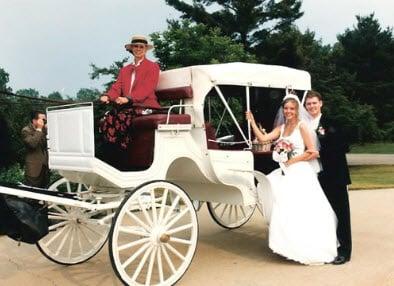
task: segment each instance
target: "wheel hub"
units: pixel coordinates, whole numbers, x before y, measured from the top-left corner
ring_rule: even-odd
[[[152,242],[156,245],[158,245],[162,243],[167,243],[170,239],[171,238],[170,235],[166,234],[164,229],[161,227],[157,227],[153,229],[152,228],[151,239],[152,237]]]
[[[165,243],[167,243],[170,239],[170,235],[164,233],[164,235],[163,233],[160,237],[160,242]]]

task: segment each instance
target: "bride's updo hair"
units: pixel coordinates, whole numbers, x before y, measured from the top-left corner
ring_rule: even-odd
[[[297,108],[298,111],[299,107],[299,101],[293,98],[285,98],[287,99],[283,100],[281,105],[284,109],[285,104],[289,102],[291,102],[295,104]]]
[[[299,106],[300,104],[298,99],[294,98],[295,97],[297,96],[295,94],[293,98],[293,96],[290,96],[286,98],[283,100],[281,105],[284,110],[284,106],[289,102],[294,103],[296,107],[296,114],[298,119],[299,117]]]

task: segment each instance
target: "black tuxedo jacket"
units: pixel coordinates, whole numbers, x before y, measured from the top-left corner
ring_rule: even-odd
[[[320,176],[322,180],[330,185],[341,185],[343,186],[351,184],[349,172],[346,157],[346,153],[349,152],[349,146],[344,135],[341,130],[335,122],[329,120],[322,114],[317,130],[317,136],[320,142],[320,158],[323,170]]]

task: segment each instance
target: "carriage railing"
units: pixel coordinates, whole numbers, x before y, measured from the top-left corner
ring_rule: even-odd
[[[223,103],[227,111],[232,119],[238,130],[244,140],[244,141],[237,142],[233,142],[237,144],[242,143],[246,143],[248,146],[247,150],[252,148],[252,146],[250,138],[248,139],[240,126],[235,116],[225,98],[222,92],[219,87],[215,84],[214,87]],[[247,95],[249,95],[248,92]]]

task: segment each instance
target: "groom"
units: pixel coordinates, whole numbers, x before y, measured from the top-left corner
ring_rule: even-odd
[[[337,236],[340,245],[338,249],[338,255],[332,263],[338,265],[343,264],[350,260],[352,247],[351,236],[350,211],[347,187],[351,182],[345,154],[349,149],[344,137],[337,126],[328,120],[325,115],[320,112],[323,104],[321,95],[317,92],[313,91],[309,91],[306,96],[305,103],[305,107],[312,118],[311,127],[316,131],[320,146],[319,153],[322,170],[318,175],[320,183],[338,219]]]

